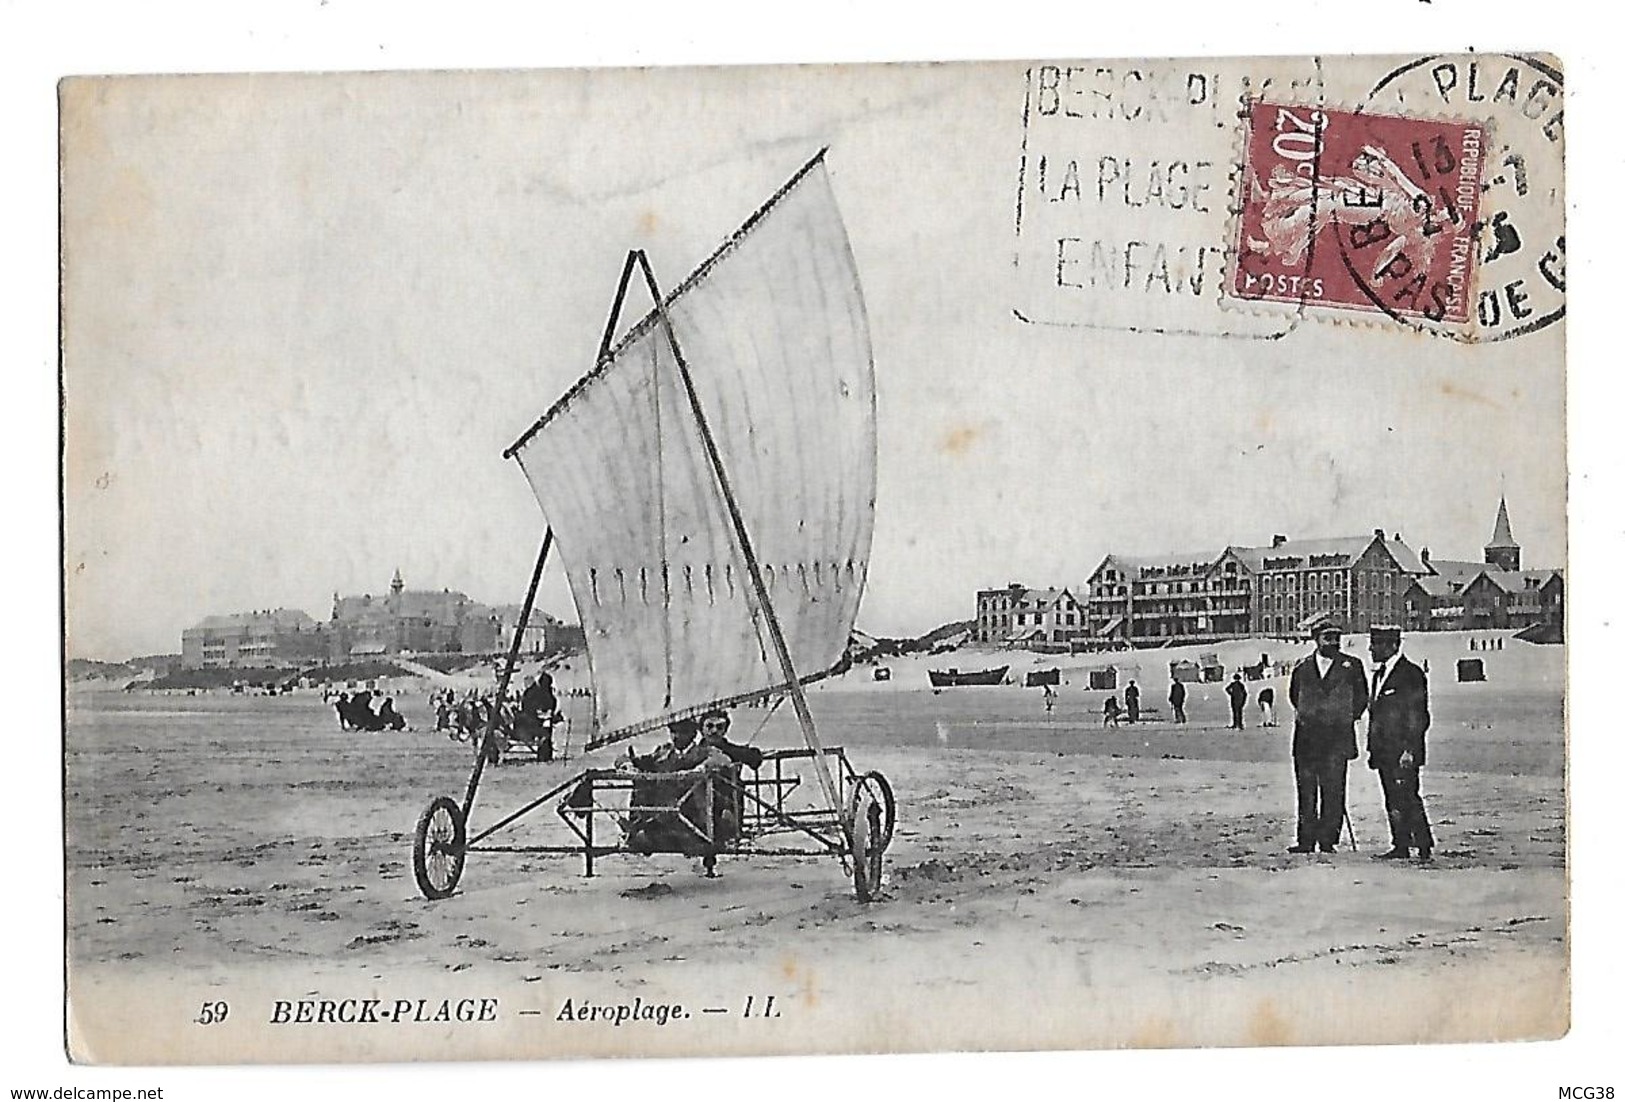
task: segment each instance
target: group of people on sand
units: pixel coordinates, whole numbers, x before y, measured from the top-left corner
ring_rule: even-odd
[[[539,759],[550,762],[554,755],[552,732],[562,719],[551,675],[544,672],[525,677],[523,688],[516,699],[511,690],[500,703],[495,691],[466,690],[460,697],[453,688],[444,688],[431,693],[428,701],[435,715],[435,730],[447,733],[461,740],[480,737],[495,717],[495,726],[504,737],[536,747]],[[494,761],[500,760],[501,745],[494,740],[489,751]]]
[[[1229,701],[1231,716],[1230,729],[1241,730],[1245,728],[1244,711],[1249,694],[1240,673],[1236,673],[1224,690]],[[1261,727],[1277,727],[1275,716],[1275,690],[1271,685],[1267,685],[1260,689],[1257,699],[1261,715]]]
[[[1400,627],[1374,624],[1370,629],[1371,675],[1359,659],[1340,650],[1344,624],[1336,617],[1326,617],[1313,628],[1314,652],[1293,665],[1287,694],[1295,716],[1291,749],[1297,797],[1296,837],[1289,854],[1334,853],[1348,821],[1346,806],[1347,765],[1359,756],[1355,725],[1362,716],[1367,716],[1366,757],[1381,786],[1392,843],[1377,859],[1431,862],[1435,844],[1421,792],[1421,770],[1426,761],[1426,735],[1431,723],[1427,666],[1410,661],[1402,652]],[[1242,729],[1248,691],[1239,672],[1226,686],[1232,729]],[[1265,727],[1276,727],[1274,688],[1266,685],[1257,696]],[[1185,685],[1175,679],[1168,694],[1176,723],[1185,723]],[[1139,688],[1132,679],[1124,692],[1128,723],[1139,720]],[[1111,695],[1104,704],[1104,723],[1117,726],[1125,711]]]
[[[494,706],[494,694],[469,689],[460,698],[454,689],[446,688],[430,693],[429,705],[435,716],[435,727],[436,732],[454,733],[465,738],[480,733]]]
[[[1341,651],[1342,623],[1331,617],[1314,630],[1315,653],[1294,666],[1288,694],[1296,714],[1292,751],[1297,790],[1297,837],[1290,854],[1334,853],[1347,819],[1345,800],[1348,762],[1359,756],[1354,724],[1367,714],[1367,765],[1379,775],[1393,846],[1376,859],[1432,861],[1434,840],[1420,790],[1420,771],[1426,760],[1426,733],[1431,723],[1427,670],[1402,654],[1401,630],[1394,626],[1372,626],[1368,648],[1373,665],[1369,680],[1361,660]]]
[[[1433,832],[1422,797],[1422,768],[1427,762],[1427,731],[1433,721],[1428,706],[1427,663],[1412,663],[1402,652],[1400,627],[1375,624],[1370,631],[1371,676],[1361,661],[1342,650],[1342,620],[1330,616],[1314,626],[1315,651],[1293,666],[1286,697],[1292,705],[1292,773],[1297,786],[1297,835],[1288,853],[1335,853],[1348,819],[1349,762],[1360,756],[1354,723],[1366,716],[1365,761],[1380,782],[1392,845],[1375,859],[1433,861]],[[1230,700],[1230,727],[1239,730],[1248,693],[1238,674],[1224,688]],[[1276,727],[1276,692],[1267,686],[1257,694],[1266,727]],[[1185,687],[1176,680],[1167,695],[1178,723],[1185,722]],[[1115,711],[1115,701],[1107,701],[1108,714]]]
[[[1119,726],[1125,721],[1132,725],[1141,721],[1141,693],[1136,680],[1130,679],[1124,691],[1121,705],[1115,695],[1108,695],[1103,705],[1103,726]],[[1182,690],[1175,705],[1175,722],[1184,722],[1183,713],[1184,696]],[[1182,689],[1178,681],[1174,684]]]
[[[1135,724],[1141,720],[1140,690],[1135,680],[1131,679],[1124,691],[1122,704],[1113,693],[1103,701],[1102,726],[1120,727],[1123,722]],[[1231,712],[1230,729],[1244,729],[1244,709],[1249,695],[1241,674],[1237,672],[1225,689]],[[1175,677],[1171,683],[1168,697],[1174,724],[1188,723],[1185,707],[1188,693],[1184,683]],[[1263,727],[1276,727],[1274,688],[1267,685],[1260,690],[1257,698]],[[1046,686],[1045,705],[1046,711],[1052,710],[1054,705],[1053,690]]]
[[[367,688],[351,692],[340,692],[334,703],[341,729],[365,731],[403,730],[407,728],[406,720],[395,708],[393,698],[377,695]]]

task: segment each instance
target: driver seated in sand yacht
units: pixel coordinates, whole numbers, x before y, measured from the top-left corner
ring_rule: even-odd
[[[737,834],[738,816],[735,797],[723,789],[737,787],[719,783],[712,795],[709,822],[703,793],[711,790],[677,778],[667,780],[648,777],[634,781],[626,845],[634,852],[699,852],[707,847],[706,836],[721,842]],[[634,768],[645,774],[677,773],[702,769],[713,776],[737,773],[737,768],[724,752],[712,743],[698,740],[698,724],[692,719],[680,719],[670,723],[671,739],[646,756],[630,750],[628,757]]]
[[[726,736],[731,721],[727,713],[720,709],[705,714],[700,721],[700,734],[701,742],[718,750],[734,763],[758,770],[764,759],[764,753],[755,747],[730,741]]]
[[[669,724],[671,739],[646,755],[630,750],[627,757],[636,769],[646,772],[679,772],[704,767],[729,765],[729,758],[718,748],[706,742],[697,741],[698,726],[693,719],[679,719]]]

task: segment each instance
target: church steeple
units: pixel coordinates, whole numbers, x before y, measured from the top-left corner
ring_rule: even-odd
[[[397,567],[390,586],[391,597],[398,599],[404,587],[404,583],[399,568]]]
[[[1520,569],[1521,550],[1512,533],[1504,492],[1500,500],[1498,512],[1491,540],[1484,548],[1485,562],[1502,570],[1515,571]]]

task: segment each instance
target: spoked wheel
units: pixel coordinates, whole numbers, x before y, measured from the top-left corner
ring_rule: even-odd
[[[869,788],[859,787],[853,793],[851,844],[852,875],[857,899],[866,904],[877,898],[880,892],[883,857],[885,846],[885,806]]]
[[[435,799],[422,814],[418,822],[414,841],[413,864],[416,881],[424,896],[432,900],[444,899],[452,894],[460,878],[466,854],[466,825],[460,806],[450,798],[441,796]]]
[[[888,848],[893,836],[896,817],[896,803],[893,791],[885,776],[877,771],[870,771],[857,778],[854,789],[860,794],[867,793],[880,804],[881,816],[880,849]]]

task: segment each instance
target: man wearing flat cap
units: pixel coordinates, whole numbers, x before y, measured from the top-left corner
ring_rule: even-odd
[[[1400,628],[1388,626],[1372,626],[1370,634],[1370,653],[1373,666],[1370,695],[1368,738],[1368,765],[1377,772],[1383,789],[1393,848],[1376,859],[1392,860],[1409,858],[1413,849],[1421,862],[1431,862],[1434,842],[1420,792],[1420,770],[1426,759],[1425,737],[1430,721],[1426,672],[1400,653]]]
[[[1315,652],[1297,663],[1290,678],[1289,699],[1296,713],[1292,750],[1297,789],[1297,835],[1290,853],[1334,852],[1345,815],[1347,763],[1357,756],[1354,725],[1369,705],[1369,689],[1362,663],[1341,651],[1342,621],[1328,616],[1312,626]]]

